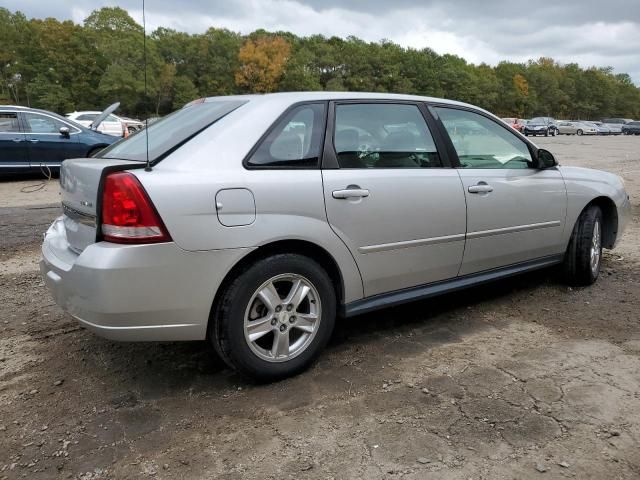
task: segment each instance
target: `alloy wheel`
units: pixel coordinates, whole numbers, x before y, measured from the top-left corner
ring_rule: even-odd
[[[598,273],[600,261],[601,253],[601,237],[600,222],[596,220],[594,224],[591,246],[590,251],[590,264],[592,272],[595,276]]]
[[[320,325],[322,309],[320,297],[316,288],[309,280],[298,274],[288,273],[275,276],[263,283],[253,294],[246,309],[244,319],[244,333],[245,339],[252,352],[260,358],[269,362],[285,362],[299,355],[306,350],[313,340]]]

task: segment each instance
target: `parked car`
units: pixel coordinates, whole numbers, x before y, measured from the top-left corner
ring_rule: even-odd
[[[127,129],[128,133],[131,134],[136,132],[144,128],[144,124],[142,121],[122,116],[115,116],[122,121]]]
[[[607,124],[614,124],[623,125],[625,124],[633,121],[632,119],[620,118],[605,118],[601,120],[601,122]]]
[[[600,122],[602,126],[606,127],[609,131],[610,136],[611,135],[618,135],[622,134],[622,128],[623,124],[615,123],[610,123]]]
[[[14,173],[34,171],[38,171],[42,168],[57,170],[65,159],[81,157],[90,157],[103,148],[115,142],[117,138],[90,130],[79,124],[54,113],[42,110],[16,106],[0,106],[0,173]]]
[[[640,135],[640,121],[632,121],[622,126],[622,133],[626,135]]]
[[[577,135],[600,135],[601,131],[599,130],[597,125],[592,122],[588,122],[580,120],[576,121],[578,122],[574,122],[578,128]]]
[[[502,118],[503,121],[516,130],[520,132],[522,132],[524,125],[520,119],[516,118]]]
[[[598,135],[609,135],[610,131],[608,127],[607,127],[601,122],[583,121],[579,122],[588,127],[595,129],[595,134]]]
[[[578,130],[578,125],[576,122],[568,121],[558,120],[556,125],[558,129],[558,135],[576,135]]]
[[[243,374],[262,380],[273,380],[303,371],[319,354],[332,334],[336,319],[433,296],[540,268],[560,265],[572,285],[591,285],[599,275],[602,248],[613,248],[630,218],[630,204],[621,177],[601,171],[558,165],[552,153],[538,147],[488,112],[460,102],[405,95],[316,92],[210,98],[172,113],[143,131],[115,144],[92,159],[65,161],[60,178],[63,215],[48,229],[42,246],[41,272],[56,301],[90,331],[114,340],[209,340],[229,365]]]
[[[96,128],[99,132],[117,137],[121,137],[125,136],[125,132],[130,133],[124,120],[112,113]],[[102,112],[98,111],[74,111],[76,112],[67,113],[66,117],[88,128],[93,127],[93,123],[95,120]]]
[[[537,117],[528,121],[523,130],[524,135],[527,136],[531,135],[532,136],[542,135],[547,136],[555,136],[558,132],[556,121],[551,117]]]

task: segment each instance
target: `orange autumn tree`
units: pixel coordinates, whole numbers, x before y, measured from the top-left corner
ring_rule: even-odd
[[[241,65],[235,75],[236,85],[252,92],[265,93],[275,91],[277,87],[291,53],[291,48],[289,44],[284,38],[276,36],[268,37],[263,36],[255,39],[248,39],[240,49],[238,57]]]

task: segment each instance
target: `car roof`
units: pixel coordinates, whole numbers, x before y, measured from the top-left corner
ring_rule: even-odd
[[[58,115],[57,113],[48,111],[46,110],[28,107],[23,106],[7,105],[0,105],[0,110],[15,110],[17,111],[36,112],[48,114]]]
[[[403,94],[380,93],[370,92],[342,92],[320,91],[313,91],[309,92],[282,92],[276,93],[205,97],[204,101],[208,102],[222,100],[248,100],[252,102],[293,104],[294,103],[309,101],[348,100],[381,100],[414,101],[439,103],[470,107],[482,110],[477,106],[453,100],[423,96]]]
[[[98,114],[103,113],[100,111],[74,111],[67,115],[76,114]]]
[[[87,128],[71,119],[51,111],[40,109],[28,107],[20,106],[0,105],[0,111],[6,110],[13,111],[41,113],[47,115],[52,116],[61,120],[65,122],[71,122],[74,127],[86,131]]]

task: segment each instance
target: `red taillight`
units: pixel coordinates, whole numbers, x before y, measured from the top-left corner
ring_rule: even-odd
[[[102,234],[105,241],[117,243],[153,243],[170,241],[171,239],[164,225],[144,189],[136,177],[130,173],[119,172],[110,174],[105,179],[102,202]]]

